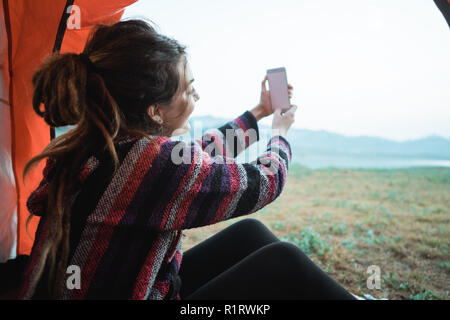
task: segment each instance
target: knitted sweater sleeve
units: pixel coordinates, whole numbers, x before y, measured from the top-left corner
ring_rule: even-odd
[[[222,155],[227,157],[234,158],[255,142],[259,140],[259,132],[256,118],[254,116],[250,111],[246,111],[241,115],[218,128],[207,130],[201,139],[195,139],[194,141],[200,145],[205,152],[214,157],[215,156]]]
[[[222,155],[212,156],[197,144],[187,144],[181,141],[169,141],[165,143],[164,149],[171,154],[170,164],[165,168],[169,174],[165,176],[172,181],[177,181],[176,187],[171,183],[162,183],[160,193],[170,196],[164,204],[159,206],[160,210],[152,214],[148,226],[160,230],[180,230],[208,225],[236,217],[253,213],[275,200],[280,194],[286,182],[288,168],[292,155],[288,141],[283,136],[273,136],[268,142],[266,151],[253,162],[241,164],[235,162],[233,158]]]

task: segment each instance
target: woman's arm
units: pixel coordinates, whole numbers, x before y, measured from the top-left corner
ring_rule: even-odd
[[[207,130],[201,139],[194,140],[200,145],[204,152],[207,152],[211,157],[218,156],[224,156],[234,158],[255,142],[259,140],[259,131],[256,119],[252,112],[246,111],[240,116],[216,129]]]
[[[251,114],[252,113],[256,120],[257,121],[261,120],[264,116],[265,118],[263,106],[259,105],[250,110]]]
[[[151,194],[152,201],[158,201],[152,205],[151,212],[146,213],[151,219],[146,225],[153,230],[178,230],[198,227],[212,224],[225,220],[255,212],[275,200],[281,193],[286,181],[288,168],[291,158],[291,150],[288,142],[282,136],[274,136],[268,143],[266,152],[252,163],[238,164],[233,159],[222,156],[211,157],[196,144],[188,145],[181,141],[169,141],[164,144],[163,148],[167,153],[178,155],[181,148],[183,155],[190,155],[191,161],[172,161],[168,155],[164,156],[170,162],[165,165],[163,171],[157,173],[165,180],[158,183],[157,194]],[[152,173],[148,172],[145,176],[152,180]]]

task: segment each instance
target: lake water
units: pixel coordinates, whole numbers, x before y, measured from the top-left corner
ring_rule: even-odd
[[[347,155],[343,154],[326,154],[300,153],[293,150],[292,162],[313,169],[327,168],[331,167],[338,168],[346,168],[350,169],[357,168],[395,169],[402,168],[425,167],[446,167],[450,168],[450,159],[428,159],[411,157],[391,156],[377,156],[360,154],[358,155],[351,154]],[[250,148],[239,155],[236,159],[238,163],[243,163],[253,161],[256,159],[257,155],[262,153],[262,149],[257,150],[251,146]]]
[[[294,160],[294,156],[291,162],[300,164],[313,169],[332,167],[339,168],[381,168],[385,169],[390,168],[401,168],[424,167],[450,167],[450,160],[425,159],[401,157],[380,157],[358,156],[346,156],[340,155],[332,156],[328,155],[324,156],[320,155],[305,155]]]

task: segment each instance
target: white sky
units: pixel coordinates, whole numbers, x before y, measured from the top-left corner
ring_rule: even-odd
[[[400,140],[412,139],[434,134],[450,138],[450,31],[441,13],[431,0],[236,0],[166,0],[162,1],[140,0],[126,10],[124,17],[147,17],[158,25],[158,31],[179,41],[187,46],[196,89],[201,94],[193,115],[212,115],[231,119],[259,103],[261,84],[267,69],[284,66],[287,70],[288,82],[294,86],[294,95],[290,102],[299,106],[294,127],[329,131],[349,135],[368,135]],[[261,121],[270,125],[272,116]]]

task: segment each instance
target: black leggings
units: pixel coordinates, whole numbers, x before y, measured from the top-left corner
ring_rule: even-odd
[[[326,299],[355,299],[352,295],[311,261],[297,246],[280,240],[265,226],[256,219],[244,219],[221,231],[190,249],[184,253],[179,275],[182,283],[180,293],[181,299],[196,299],[200,300],[215,299]]]

